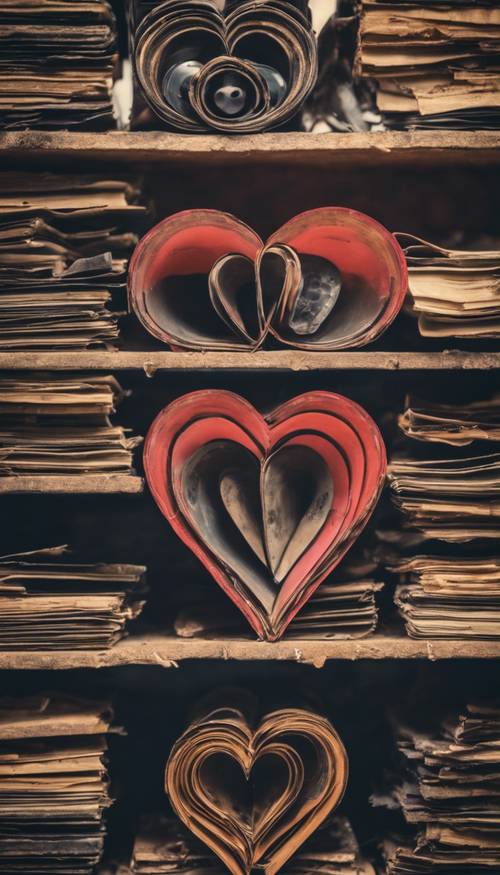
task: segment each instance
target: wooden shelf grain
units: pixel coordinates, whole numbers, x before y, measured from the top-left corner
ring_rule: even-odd
[[[36,352],[0,352],[0,370],[63,370],[67,371],[84,370],[142,370],[150,376],[159,371],[196,371],[211,370],[234,371],[242,370],[265,371],[272,370],[293,371],[364,370],[487,370],[500,368],[500,352],[468,352],[456,351],[434,352],[321,352],[315,353],[296,351],[261,351],[252,353],[186,352],[164,351],[130,351]]]
[[[231,166],[249,162],[263,164],[333,166],[357,165],[372,168],[383,166],[439,166],[467,164],[500,164],[500,134],[496,132],[435,131],[429,132],[331,133],[273,133],[231,137],[220,135],[184,135],[159,131],[131,132],[64,132],[22,131],[0,133],[0,149],[3,159],[49,160],[55,163],[70,159],[74,170],[78,161],[108,161],[114,164],[198,164]]]
[[[110,650],[98,651],[0,651],[0,670],[26,669],[33,670],[95,669],[131,665],[143,665],[176,668],[184,661],[204,659],[246,661],[284,661],[307,664],[321,669],[327,662],[338,660],[420,659],[433,661],[462,658],[469,659],[500,659],[500,642],[476,641],[415,641],[400,633],[393,635],[379,633],[370,637],[355,641],[327,641],[285,640],[275,643],[263,642],[244,639],[218,639],[214,640],[186,639],[157,634],[132,636],[123,640]]]
[[[140,476],[129,474],[103,474],[74,475],[70,476],[60,475],[14,476],[0,477],[0,495],[13,494],[139,494],[143,492],[144,482]]]

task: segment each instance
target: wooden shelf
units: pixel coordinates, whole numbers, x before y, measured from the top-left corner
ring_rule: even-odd
[[[156,371],[213,370],[234,371],[241,370],[259,370],[308,371],[340,370],[484,370],[500,368],[500,352],[466,352],[456,351],[434,352],[359,352],[313,353],[287,350],[253,353],[181,352],[159,351],[149,352],[129,351],[37,352],[0,353],[0,370],[142,370],[151,377]]]
[[[0,477],[0,494],[140,494],[143,490],[144,482],[140,476],[129,474],[89,474],[75,476],[53,475],[31,476],[18,476]]]
[[[321,669],[328,661],[341,660],[421,659],[432,660],[464,658],[471,659],[487,659],[500,658],[500,642],[476,641],[415,641],[400,633],[396,635],[379,634],[356,641],[327,641],[286,640],[275,643],[238,639],[203,640],[199,639],[182,639],[167,635],[131,636],[118,643],[114,648],[104,651],[24,651],[12,652],[0,651],[0,670],[25,669],[94,669],[130,665],[147,665],[167,668],[176,667],[183,661],[204,659],[246,661],[287,661],[311,665]]]
[[[264,164],[296,165],[313,163],[317,166],[362,165],[372,169],[382,165],[429,166],[463,164],[500,164],[500,134],[496,132],[465,132],[455,131],[358,133],[346,134],[274,133],[231,137],[219,135],[185,135],[157,131],[149,132],[119,132],[93,133],[23,131],[0,133],[0,149],[4,159],[32,159],[39,164],[41,158],[58,162],[62,159],[71,159],[73,170],[79,161],[108,161],[113,163],[140,164],[162,163],[177,164],[202,163],[227,166],[250,162]]]

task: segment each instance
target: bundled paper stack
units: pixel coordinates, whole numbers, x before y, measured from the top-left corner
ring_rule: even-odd
[[[484,447],[500,438],[499,399],[495,396],[490,399],[457,404],[420,401],[408,396],[405,410],[398,420],[401,431],[415,442],[405,441],[405,448],[393,458],[389,466],[389,481],[395,505],[404,513],[406,530],[392,533],[393,554],[386,548],[386,566],[399,577],[395,597],[409,635],[416,638],[500,638],[500,556],[495,556],[495,542],[500,534],[500,455],[497,445],[480,453],[468,447],[477,439]],[[444,541],[440,546],[429,545],[416,555],[412,552],[420,541],[411,541],[411,528],[417,529],[420,540]]]
[[[500,441],[500,395],[495,395],[489,399],[454,405],[438,402],[420,401],[408,395],[405,404],[406,410],[398,417],[398,424],[403,433],[408,437],[426,442],[439,443],[458,447],[470,445],[474,440],[489,441]]]
[[[364,76],[374,78],[378,85],[377,104],[388,126],[398,129],[498,129],[500,125],[500,8],[494,0],[436,0],[361,0],[361,15],[356,69]]]
[[[360,557],[354,558],[349,557],[339,569],[324,582],[294,618],[285,633],[285,638],[322,639],[349,639],[365,637],[375,630],[378,619],[376,596],[383,588],[383,584],[372,578],[378,564]],[[244,636],[248,631],[243,619],[230,603],[225,600],[216,598],[213,592],[209,600],[205,593],[199,592],[196,599],[187,607],[183,607],[175,619],[175,633],[181,637],[217,637],[221,635]]]
[[[105,834],[104,811],[110,804],[106,764],[106,734],[109,730],[112,713],[107,703],[40,695],[30,698],[0,699],[0,869],[4,875],[38,875],[42,874],[85,875],[92,872],[101,856]]]
[[[114,126],[112,99],[112,85],[118,58],[116,46],[117,25],[110,3],[106,0],[40,0],[31,3],[24,0],[2,0],[0,7],[0,128],[6,130],[80,128],[94,130],[106,129]]]
[[[0,343],[4,350],[43,349],[83,349],[91,347],[113,347],[119,334],[117,321],[125,307],[125,294],[127,259],[137,239],[134,231],[138,230],[147,208],[139,203],[140,190],[124,180],[51,174],[1,173],[0,178]]]
[[[384,841],[385,875],[432,875],[440,873],[475,875],[500,872],[500,827],[498,793],[500,781],[500,708],[492,704],[469,704],[463,714],[444,721],[435,735],[398,725],[398,746],[402,759],[401,773],[386,797],[373,797],[373,803],[402,811],[407,824],[407,831]]]
[[[404,249],[407,262],[411,313],[418,318],[418,330],[423,337],[454,337],[483,339],[500,337],[500,249],[448,249],[406,234],[397,237]]]
[[[143,821],[134,843],[131,861],[113,870],[117,875],[189,875],[223,875],[224,870],[215,856],[185,830],[177,820],[158,815],[153,815]],[[308,875],[316,871],[326,875],[374,875],[374,868],[361,858],[358,844],[349,821],[343,817],[332,817],[296,854],[281,871],[285,875]]]
[[[5,650],[47,650],[102,649],[109,648],[124,635],[126,622],[139,616],[143,605],[145,567],[121,564],[74,564],[56,560],[67,551],[65,546],[0,557],[0,649]]]
[[[469,638],[500,639],[500,557],[473,557],[418,555],[407,559],[403,559],[389,569],[400,576],[401,583],[396,589],[395,600],[405,621],[408,634],[414,638]]]
[[[28,475],[74,475],[116,473],[133,474],[133,449],[140,443],[141,438],[128,435],[128,430],[111,424],[109,417],[125,393],[112,375],[45,376],[38,374],[0,379],[0,479]]]

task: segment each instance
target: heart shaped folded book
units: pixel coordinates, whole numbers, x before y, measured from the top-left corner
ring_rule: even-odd
[[[308,3],[294,4],[280,0],[257,0],[232,4],[227,14],[220,12],[214,3],[203,0],[167,0],[154,6],[136,27],[132,24],[132,54],[135,77],[143,97],[156,116],[172,128],[190,133],[207,130],[235,133],[248,133],[279,127],[296,115],[305,99],[314,86],[317,76],[317,44],[311,25]],[[133,114],[140,124],[144,117],[135,106]]]
[[[408,287],[405,258],[395,238],[378,222],[354,210],[332,207],[303,212],[276,231],[265,245],[251,229],[230,215],[211,210],[190,210],[168,217],[147,233],[135,250],[129,269],[129,301],[145,328],[155,337],[177,349],[227,351],[255,350],[269,337],[279,344],[312,351],[329,351],[363,346],[373,341],[388,327],[401,308]]]
[[[276,640],[320,583],[342,559],[372,513],[384,481],[386,466],[385,448],[378,427],[359,405],[340,395],[321,391],[309,392],[289,401],[264,418],[246,400],[228,391],[203,390],[180,397],[161,412],[150,428],[144,449],[144,466],[151,493],[174,530],[206,567],[262,639]]]
[[[265,875],[274,875],[317,828],[340,802],[347,782],[348,764],[346,751],[337,733],[326,718],[308,710],[288,707],[266,713],[257,721],[246,706],[245,698],[237,697],[200,714],[173,746],[166,768],[165,787],[173,808],[183,823],[219,857],[232,875],[247,875],[254,869],[262,869]]]

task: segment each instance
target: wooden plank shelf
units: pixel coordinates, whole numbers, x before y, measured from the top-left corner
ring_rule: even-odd
[[[243,639],[184,639],[156,633],[142,636],[130,636],[109,650],[99,651],[79,650],[65,651],[0,651],[0,670],[26,669],[33,670],[95,669],[131,665],[178,667],[183,661],[203,659],[245,661],[285,661],[306,664],[321,668],[328,662],[338,660],[420,659],[433,661],[462,658],[471,659],[500,659],[500,641],[420,641],[411,639],[403,634],[378,634],[356,641],[284,640],[274,643]]]
[[[186,164],[202,163],[211,166],[230,166],[250,162],[262,164],[333,166],[352,165],[374,168],[381,166],[439,166],[469,164],[500,164],[500,133],[494,132],[431,131],[427,132],[331,133],[273,133],[231,137],[219,135],[184,135],[159,131],[131,132],[113,131],[104,133],[23,131],[0,133],[0,146],[3,159],[51,160],[55,163],[64,159],[71,159],[73,168],[81,161],[109,161],[114,165],[135,163],[149,166],[153,163]]]
[[[73,476],[60,475],[16,476],[0,477],[0,495],[13,494],[141,494],[145,484],[141,477],[131,474],[101,474],[71,475]]]
[[[232,353],[206,352],[173,352],[158,351],[10,352],[0,353],[0,370],[63,370],[67,371],[120,370],[142,370],[150,376],[159,371],[198,371],[209,370],[236,371],[240,370],[261,371],[275,370],[288,371],[371,370],[488,370],[500,368],[500,352],[469,352],[455,351],[433,352],[334,352],[268,351]]]

